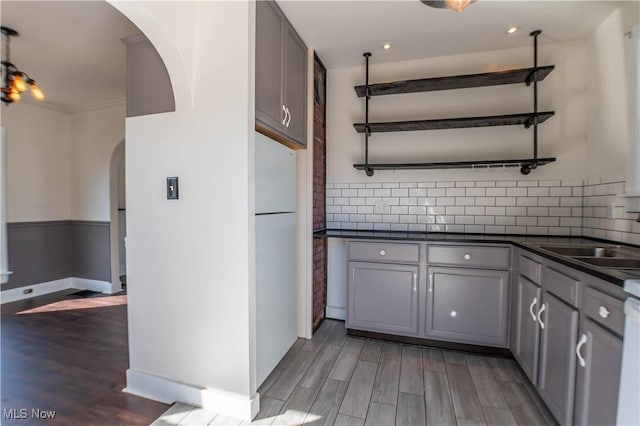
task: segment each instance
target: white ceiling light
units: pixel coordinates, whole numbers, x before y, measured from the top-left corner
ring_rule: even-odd
[[[384,49],[387,50],[391,49],[392,45],[389,43],[384,43],[383,46]]]
[[[512,34],[518,31],[519,29],[519,27],[517,26],[513,26],[509,28],[508,28],[506,32],[509,34]]]

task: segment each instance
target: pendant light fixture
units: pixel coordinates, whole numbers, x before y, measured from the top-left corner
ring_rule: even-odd
[[[2,67],[2,86],[1,91],[2,95],[1,99],[6,105],[19,101],[23,92],[30,88],[31,96],[38,101],[43,101],[45,96],[41,89],[37,86],[35,81],[29,77],[27,73],[18,69],[10,60],[10,40],[12,36],[19,36],[18,32],[10,28],[2,26],[1,29],[2,36],[4,37],[4,56],[1,63]]]
[[[422,3],[428,6],[436,8],[449,8],[457,12],[462,12],[468,6],[476,0],[421,0]]]

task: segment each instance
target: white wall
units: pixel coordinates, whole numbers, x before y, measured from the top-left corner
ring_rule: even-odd
[[[593,32],[587,43],[588,94],[587,127],[587,177],[591,182],[610,181],[624,181],[626,176],[627,158],[629,150],[629,125],[626,70],[623,29],[623,18],[621,9],[617,9]]]
[[[127,237],[130,361],[127,391],[166,400],[188,398],[180,392],[184,385],[201,390],[190,395],[200,395],[199,403],[225,413],[247,418],[257,409],[255,377],[255,293],[253,175],[253,39],[254,4],[246,2],[119,2],[113,4],[135,23],[152,42],[165,62],[173,85],[176,101],[176,112],[128,118],[126,123]],[[178,176],[180,180],[180,200],[166,200],[165,181],[166,176]]]
[[[71,159],[71,206],[70,219],[75,220],[110,221],[109,177],[111,156],[116,145],[124,139],[126,106],[123,104],[107,108],[78,112],[70,115],[71,129],[71,141],[69,154]]]
[[[69,115],[21,102],[7,107],[2,105],[2,125],[6,128],[7,150],[7,222],[18,222],[54,220],[67,220],[70,216],[70,194],[71,162],[69,157],[71,124]]]
[[[583,42],[553,43],[540,36],[539,65],[555,64],[556,68],[539,86],[539,110],[556,110],[556,115],[539,127],[539,156],[556,156],[558,161],[532,172],[529,179],[575,179],[584,176],[586,78],[585,71],[585,48]],[[347,182],[412,181],[496,179],[522,179],[518,170],[482,172],[463,170],[435,171],[379,171],[371,178],[352,168],[353,163],[363,163],[364,137],[354,131],[353,122],[364,122],[364,99],[356,97],[353,86],[364,84],[364,60],[362,66],[328,70],[327,119],[327,179],[328,183]],[[463,129],[375,134],[370,138],[370,162],[416,162],[461,161],[485,159],[529,158],[532,154],[532,131],[520,126]],[[507,114],[532,111],[532,88],[523,84],[375,97],[370,100],[370,122]],[[375,55],[370,60],[370,83],[387,81],[495,71],[506,69],[531,67],[534,49],[530,47],[392,63],[377,64]]]

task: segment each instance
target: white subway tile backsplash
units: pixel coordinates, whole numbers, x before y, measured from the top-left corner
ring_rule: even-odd
[[[500,216],[504,216],[506,213],[506,208],[504,207],[486,207],[484,212],[488,215]]]
[[[486,188],[485,193],[486,196],[495,197],[505,197],[506,195],[507,188]]]
[[[406,215],[410,212],[408,212],[409,207],[407,206],[391,206],[391,213],[393,214]]]
[[[427,189],[425,188],[410,188],[409,191],[409,196],[414,197],[426,197],[427,195]]]
[[[517,184],[518,187],[537,187],[538,185],[538,181],[518,181]]]
[[[511,197],[496,197],[496,206],[515,206],[516,204],[516,199]]]
[[[545,197],[549,196],[549,188],[545,187],[530,187],[529,189],[528,187],[527,195],[531,197]]]
[[[465,188],[447,188],[446,191],[446,196],[451,197],[464,197],[465,195]]]
[[[558,187],[554,188],[550,188],[549,195],[556,197],[560,197],[571,196],[573,195],[573,189],[575,188],[569,187]]]
[[[405,230],[424,232],[474,232],[555,235],[590,236],[632,243],[640,243],[640,224],[634,222],[638,215],[625,213],[624,199],[617,195],[624,193],[624,183],[617,180],[594,179],[585,184],[580,180],[512,181],[490,181],[401,182],[331,183],[326,185],[326,219],[328,228],[356,229]],[[388,205],[383,214],[376,213],[380,201]]]
[[[465,207],[463,206],[447,206],[446,209],[446,214],[449,215],[464,215],[465,211]]]
[[[526,196],[527,194],[527,188],[507,188],[506,191],[506,196],[511,197],[517,197]]]

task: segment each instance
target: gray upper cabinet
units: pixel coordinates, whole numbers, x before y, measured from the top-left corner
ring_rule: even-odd
[[[578,325],[578,311],[565,303],[550,293],[545,292],[538,316],[541,330],[540,355],[538,382],[537,388],[541,396],[556,419],[563,425],[572,425],[574,398],[575,374],[576,362],[574,352],[577,339]]]
[[[175,102],[170,78],[164,63],[154,46],[144,35],[135,35],[122,39],[123,43],[127,46],[127,117],[131,117],[159,113],[175,111]]]
[[[256,5],[256,101],[256,129],[269,136],[290,145],[306,147],[307,49],[276,3],[271,1],[258,1]]]
[[[429,267],[429,278],[427,296],[426,335],[438,339],[469,343],[504,347],[507,343],[509,271],[457,268]]]
[[[515,303],[513,314],[515,319],[514,323],[512,353],[532,383],[537,384],[538,361],[540,328],[538,324],[537,313],[540,308],[541,302],[541,288],[530,281],[526,278],[520,276],[517,281],[517,285]]]
[[[409,265],[359,262],[350,261],[349,266],[348,293],[347,324],[348,328],[407,335],[416,335],[418,331],[418,266]]]

